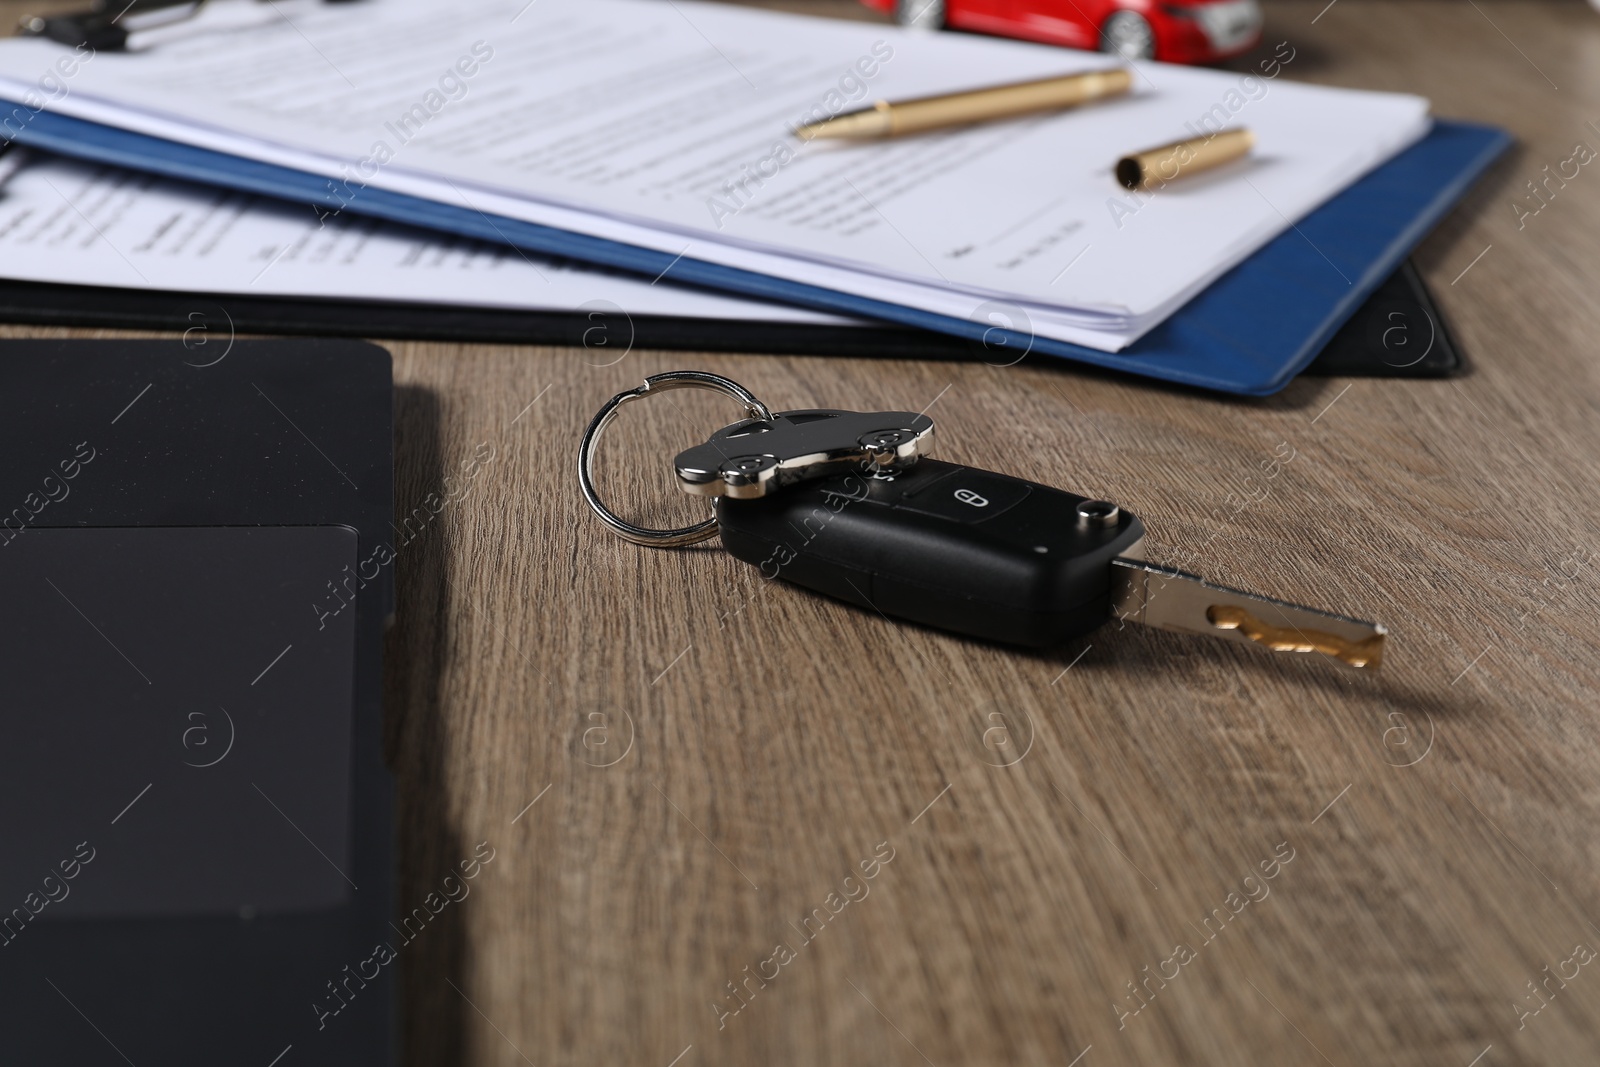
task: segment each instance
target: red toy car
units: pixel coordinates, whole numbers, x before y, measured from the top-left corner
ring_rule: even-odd
[[[1179,63],[1204,63],[1235,56],[1255,46],[1261,37],[1262,15],[1258,0],[863,0],[867,5],[893,14],[899,24],[937,29],[946,27],[1014,37],[1075,48],[1116,53],[1130,59],[1149,59]]]

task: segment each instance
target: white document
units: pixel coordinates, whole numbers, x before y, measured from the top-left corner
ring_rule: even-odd
[[[14,148],[1,158],[0,193],[0,279],[188,293],[350,299],[562,312],[621,310],[629,316],[666,316],[854,326],[859,321],[688,289],[491,244],[349,214],[321,219],[312,208]]]
[[[282,23],[246,31],[203,33],[139,54],[83,56],[60,74],[66,48],[36,39],[0,43],[0,94],[27,103],[10,120],[23,123],[34,106],[324,175],[353,206],[369,185],[948,315],[983,320],[995,301],[1015,305],[1035,333],[1110,351],[1124,347],[1299,218],[1427,131],[1427,102],[1415,97],[1324,88],[1161,64],[1139,64],[1131,96],[1071,111],[876,144],[798,143],[793,125],[881,98],[890,100],[1107,66],[1109,58],[1016,42],[793,16],[688,0],[473,0],[444,7],[427,0],[382,0],[359,6],[278,2]],[[1252,159],[1138,198],[1116,186],[1110,171],[1119,155],[1189,136],[1206,124],[1250,127],[1259,144]]]

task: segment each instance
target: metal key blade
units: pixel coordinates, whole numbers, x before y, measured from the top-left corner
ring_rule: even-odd
[[[1112,610],[1116,617],[1171,631],[1199,634],[1257,644],[1274,651],[1323,653],[1355,668],[1379,668],[1387,630],[1380,625],[1210,584],[1195,575],[1137,560],[1120,558],[1113,560]]]

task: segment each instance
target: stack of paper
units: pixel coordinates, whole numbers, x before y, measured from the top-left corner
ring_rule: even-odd
[[[1414,97],[1321,88],[1222,72],[1141,63],[1131,96],[1058,114],[876,144],[798,143],[794,125],[866,103],[1090,69],[1109,59],[1001,40],[927,34],[676,0],[475,0],[447,7],[420,0],[325,6],[284,0],[279,22],[244,31],[197,32],[141,54],[77,56],[47,41],[8,41],[0,49],[0,95],[26,104],[11,112],[11,136],[38,108],[323,176],[337,215],[363,213],[363,195],[380,189],[608,240],[686,264],[674,274],[704,281],[706,264],[779,280],[770,294],[805,301],[806,286],[960,320],[981,321],[995,301],[1022,309],[1036,335],[1114,352],[1128,345],[1299,218],[1428,131],[1427,102]],[[1250,127],[1260,145],[1252,160],[1142,196],[1121,191],[1110,176],[1119,155],[1226,125]]]
[[[395,302],[559,312],[623,310],[634,316],[842,325],[859,323],[792,306],[747,300],[587,266],[565,260],[350,213],[324,218],[313,207],[167,179],[135,171],[13,149],[2,160],[14,173],[0,178],[0,279],[187,293]]]

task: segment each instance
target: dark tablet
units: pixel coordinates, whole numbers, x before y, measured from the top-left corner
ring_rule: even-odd
[[[240,342],[210,366],[179,342],[28,342],[0,343],[0,605],[0,673],[6,692],[0,723],[0,1063],[376,1065],[393,1063],[393,958],[377,960],[375,946],[400,941],[389,925],[392,898],[391,785],[381,759],[380,632],[391,607],[391,568],[371,562],[390,534],[391,390],[387,352],[354,342]]]

